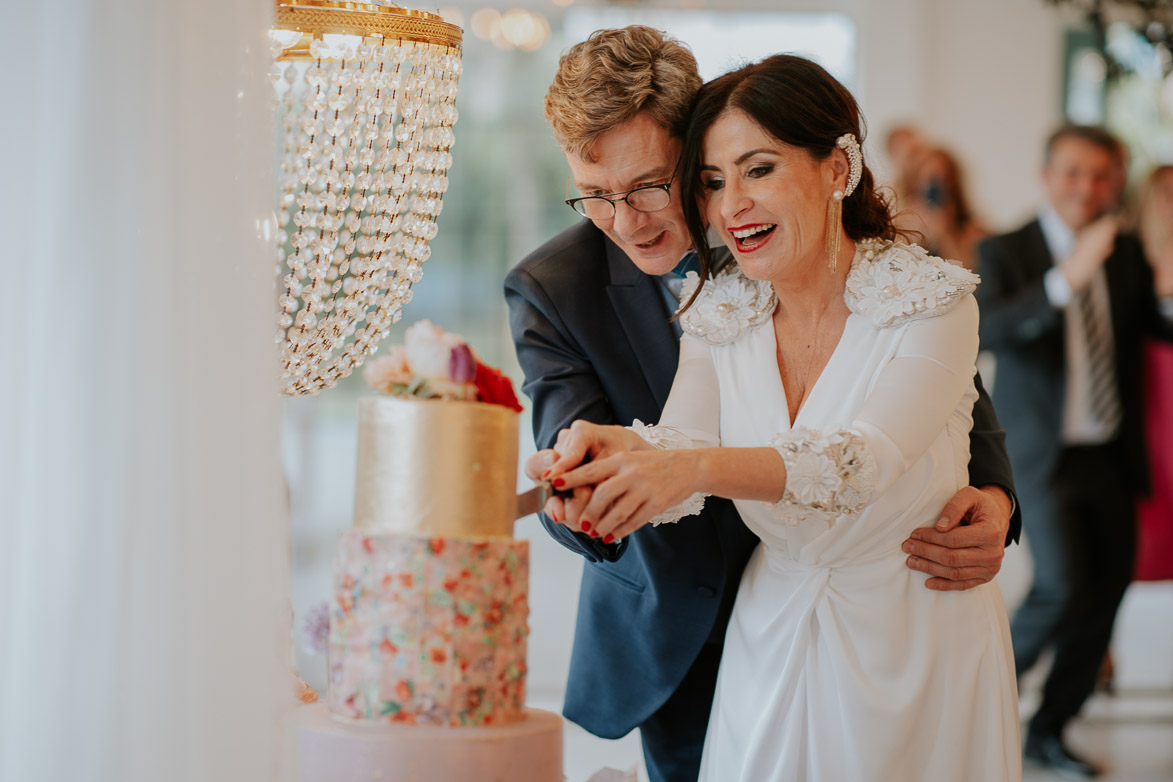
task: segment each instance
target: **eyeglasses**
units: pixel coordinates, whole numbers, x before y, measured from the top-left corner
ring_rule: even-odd
[[[663,209],[671,203],[671,188],[675,174],[667,183],[639,187],[626,192],[569,199],[564,201],[578,213],[592,220],[605,220],[613,218],[616,213],[616,202],[621,200],[634,210],[645,213],[655,212]]]

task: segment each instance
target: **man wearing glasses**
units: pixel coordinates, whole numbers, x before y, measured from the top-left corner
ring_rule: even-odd
[[[674,179],[690,102],[701,83],[693,56],[682,44],[649,27],[599,31],[564,54],[546,100],[546,112],[581,197],[566,200],[586,220],[556,236],[519,263],[507,276],[505,290],[517,355],[525,375],[524,392],[532,399],[535,437],[539,449],[552,449],[560,431],[579,418],[602,424],[656,423],[677,369],[679,329],[671,322],[691,248]],[[740,576],[757,539],[745,528],[729,501],[710,497],[702,514],[677,524],[643,527],[623,540],[600,539],[543,515],[542,523],[555,539],[586,558],[564,712],[567,718],[603,738],[620,738],[639,726],[651,782],[692,782],[696,779],[724,636]],[[933,575],[926,585],[937,589],[965,589],[990,580],[999,569],[1012,515],[1012,482],[1002,434],[984,391],[974,411],[971,476],[974,485],[959,492],[943,513],[955,523],[964,518],[970,525],[944,533],[920,529],[924,539],[906,542],[910,567]],[[536,480],[549,464],[550,451],[539,451],[525,467]],[[561,518],[557,501],[547,508]]]

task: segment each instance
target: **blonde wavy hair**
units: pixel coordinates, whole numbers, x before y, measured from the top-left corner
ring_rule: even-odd
[[[558,70],[545,98],[545,114],[564,153],[591,163],[591,147],[598,136],[646,111],[673,136],[682,137],[691,101],[702,84],[694,56],[684,44],[651,27],[633,25],[626,28],[595,31],[587,40],[573,46],[561,57]]]

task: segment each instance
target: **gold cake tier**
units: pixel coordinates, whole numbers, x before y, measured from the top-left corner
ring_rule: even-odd
[[[516,505],[518,442],[518,414],[502,406],[479,403],[388,397],[365,397],[359,403],[354,527],[368,532],[431,536],[512,537]]]

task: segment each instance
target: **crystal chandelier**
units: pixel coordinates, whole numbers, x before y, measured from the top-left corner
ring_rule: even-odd
[[[374,352],[412,295],[412,285],[420,279],[447,186],[457,110],[454,105],[461,68],[461,30],[434,14],[392,6],[322,0],[277,1],[272,40],[277,113],[282,134],[278,209],[278,271],[285,287],[279,298],[277,342],[282,345],[283,389],[286,395],[312,394],[336,384]]]

